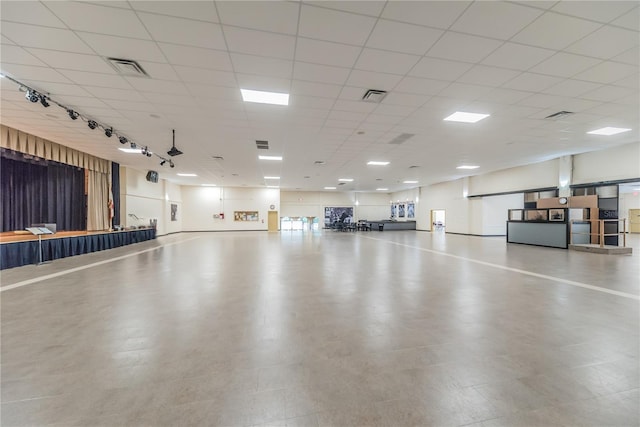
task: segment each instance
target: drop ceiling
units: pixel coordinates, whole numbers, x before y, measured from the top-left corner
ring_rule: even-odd
[[[174,183],[259,187],[268,185],[263,176],[280,176],[281,189],[321,190],[338,184],[338,178],[354,178],[338,191],[373,191],[381,185],[393,191],[639,141],[639,4],[631,1],[466,2],[462,1],[226,2],[196,1],[31,2],[1,1],[1,72],[40,92],[165,157],[172,144],[171,130],[176,129],[176,145],[184,154],[173,158],[177,167],[160,166],[158,158],[120,152],[117,138],[106,138],[100,129],[90,130],[82,120],[71,121],[63,109],[28,102],[13,82],[1,78],[1,123],[142,171],[153,169]],[[290,93],[289,106],[243,103],[240,88]],[[108,58],[136,60],[150,77],[121,76],[109,65]],[[447,122],[442,119],[457,111],[491,114],[476,124]],[[587,135],[588,131],[607,126],[633,129],[614,136]],[[369,88],[389,92],[379,104],[361,101]],[[258,160],[258,155],[284,156],[282,162]],[[544,118],[561,110],[575,113],[553,120]],[[455,168],[463,163],[481,166],[469,172]],[[257,151],[256,140],[267,140],[270,149]],[[389,161],[388,166],[367,166],[368,161]],[[401,144],[392,143],[406,134],[414,135]],[[196,178],[177,177],[176,173],[196,173]]]

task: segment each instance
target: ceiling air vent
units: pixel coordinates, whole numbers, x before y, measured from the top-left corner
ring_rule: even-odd
[[[416,135],[414,134],[404,133],[399,135],[388,143],[390,144],[399,145],[403,143],[412,137]]]
[[[315,163],[313,164],[318,165],[323,165],[327,162],[323,161],[317,160],[313,162]]]
[[[269,145],[268,141],[264,140],[256,140],[256,145],[257,149],[269,150]]]
[[[337,184],[340,185],[338,186],[344,185],[347,183],[341,182]]]
[[[223,160],[225,159],[221,156],[212,156],[212,159],[217,160]]]
[[[411,165],[413,166],[409,166],[409,169],[415,168],[419,168],[419,166],[415,165]]]
[[[387,93],[386,91],[380,90],[375,90],[371,89],[366,92],[362,98],[362,100],[366,102],[379,103],[383,100]]]
[[[570,115],[574,114],[573,112],[565,111],[559,111],[559,112],[552,114],[546,117],[545,118],[545,119],[556,120],[563,118]]]
[[[140,77],[150,77],[144,70],[137,62],[133,60],[113,58],[106,58],[110,64],[119,74],[127,76]]]

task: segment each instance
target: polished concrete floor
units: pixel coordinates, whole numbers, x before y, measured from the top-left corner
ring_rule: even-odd
[[[414,426],[637,426],[640,422],[639,325],[640,259],[637,246],[632,256],[611,256],[519,245],[507,245],[503,238],[484,238],[425,232],[326,233],[182,233],[127,247],[2,272],[1,426],[34,425],[79,426]]]

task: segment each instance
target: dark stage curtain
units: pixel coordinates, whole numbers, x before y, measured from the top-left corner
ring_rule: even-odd
[[[9,154],[4,150],[0,159],[0,185],[2,206],[0,210],[2,231],[22,230],[34,224],[41,223],[55,223],[58,230],[86,230],[86,219],[87,215],[86,200],[84,189],[85,181],[84,169],[45,160],[35,161],[27,159],[23,160],[14,153]]]
[[[112,161],[112,169],[111,173],[112,179],[112,193],[114,209],[114,215],[112,219],[112,225],[121,225],[120,218],[120,185],[119,164]]]

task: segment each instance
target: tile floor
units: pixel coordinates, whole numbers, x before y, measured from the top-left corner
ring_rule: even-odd
[[[2,271],[2,287],[125,255],[132,256],[7,290],[1,293],[1,424],[5,426],[44,425],[67,426],[399,426],[637,426],[640,422],[639,323],[640,265],[637,245],[633,256],[610,256],[519,245],[507,245],[502,238],[484,238],[421,232],[270,234],[262,232],[224,233],[184,233],[110,251],[60,260],[40,267],[30,266]]]

